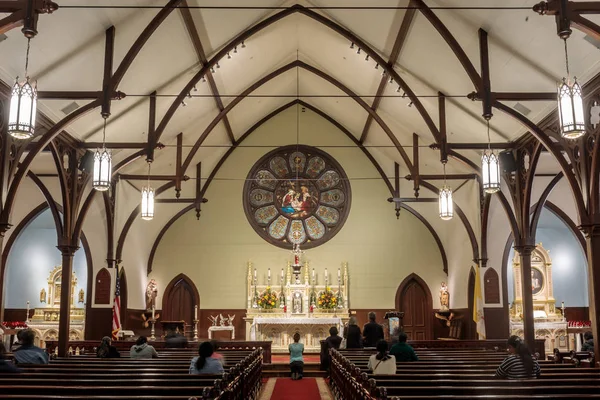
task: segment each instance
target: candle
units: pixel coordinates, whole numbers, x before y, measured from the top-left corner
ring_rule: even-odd
[[[563,300],[561,303],[561,308],[565,309],[563,308],[565,308],[565,304]]]
[[[195,305],[194,318],[194,320],[198,320],[198,305]]]
[[[342,269],[338,268],[338,278],[340,278],[341,274],[341,270]]]
[[[281,277],[283,281],[284,278],[284,270],[282,267],[281,272]]]
[[[254,272],[254,278],[258,277],[257,276],[257,271],[255,267]]]
[[[152,320],[156,319],[155,318],[155,306],[152,306]]]
[[[268,278],[272,277],[271,276],[271,271],[269,267],[268,269]]]
[[[328,271],[326,267],[325,272],[325,277],[327,281],[328,275]]]
[[[312,277],[314,280],[315,276],[315,270],[313,267],[312,272]]]

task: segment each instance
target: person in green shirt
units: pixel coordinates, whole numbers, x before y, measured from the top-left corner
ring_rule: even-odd
[[[417,361],[419,360],[414,350],[411,346],[406,343],[407,339],[407,336],[405,332],[400,332],[398,339],[399,339],[399,342],[393,345],[390,350],[389,354],[395,356],[397,362]]]
[[[301,343],[299,343],[300,335],[297,331],[293,336],[294,343],[289,344],[290,360],[291,376],[292,380],[302,379],[303,375],[303,359],[304,345]]]

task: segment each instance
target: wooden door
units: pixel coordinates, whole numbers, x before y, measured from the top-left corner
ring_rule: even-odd
[[[398,309],[404,312],[403,324],[405,333],[408,335],[409,340],[430,340],[432,337],[432,302],[431,295],[425,283],[418,277],[418,276],[414,275],[406,279],[400,286],[399,290]]]
[[[471,268],[468,281],[468,312],[466,326],[467,326],[466,339],[477,340],[478,338],[476,328],[476,324],[473,319],[474,294],[475,286],[475,272],[473,268]]]
[[[165,291],[165,296],[163,300],[163,313],[162,320],[167,321],[185,321],[186,326],[192,326],[194,317],[194,307],[199,304],[199,298],[197,290],[195,286],[187,276],[180,275],[172,280]]]

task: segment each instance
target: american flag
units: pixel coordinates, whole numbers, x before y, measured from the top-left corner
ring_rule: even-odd
[[[118,333],[121,329],[120,312],[121,314],[120,295],[120,288],[121,274],[118,266],[117,266],[115,294],[113,306],[112,331],[112,336],[113,340],[117,340]]]

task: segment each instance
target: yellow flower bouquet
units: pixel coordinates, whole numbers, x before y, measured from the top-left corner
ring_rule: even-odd
[[[271,309],[275,308],[276,305],[278,300],[277,295],[275,292],[271,291],[271,287],[267,287],[267,288],[259,297],[257,302],[259,307],[265,309]]]
[[[318,297],[318,301],[317,302],[318,308],[327,309],[335,309],[338,305],[338,298],[337,294],[332,291],[330,287],[326,287],[325,291],[321,292]]]

